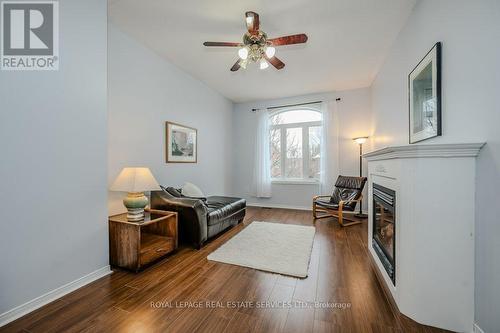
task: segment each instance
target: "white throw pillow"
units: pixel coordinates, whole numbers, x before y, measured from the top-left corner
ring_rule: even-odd
[[[195,185],[191,183],[187,182],[183,185],[183,186],[181,190],[181,194],[185,196],[191,197],[195,197],[199,198],[204,197],[204,195],[202,191]]]

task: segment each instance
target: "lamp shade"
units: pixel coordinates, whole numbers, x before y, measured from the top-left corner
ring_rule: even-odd
[[[147,191],[160,190],[160,188],[156,180],[149,169],[144,167],[127,167],[122,170],[112,185],[110,189],[111,191],[132,192],[143,192]]]
[[[353,139],[356,143],[362,145],[360,144],[364,144],[367,141],[368,137],[356,137],[358,138],[353,138]]]

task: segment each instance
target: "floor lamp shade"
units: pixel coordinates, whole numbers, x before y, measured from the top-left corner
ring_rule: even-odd
[[[365,143],[367,141],[368,137],[356,137],[358,138],[353,138],[353,139],[357,144],[361,145]]]
[[[144,208],[148,205],[148,200],[144,193],[146,191],[160,190],[158,183],[148,168],[142,167],[135,168],[127,167],[122,170],[110,188],[111,191],[127,192],[128,193],[123,202],[128,211],[127,217],[129,221],[139,221],[144,219]]]

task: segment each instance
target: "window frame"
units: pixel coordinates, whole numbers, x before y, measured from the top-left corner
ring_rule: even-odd
[[[295,123],[272,125],[271,123],[269,130],[269,136],[271,135],[271,131],[278,129],[280,130],[280,168],[282,177],[276,178],[271,178],[271,182],[275,184],[318,184],[320,180],[319,178],[306,178],[305,176],[309,169],[310,156],[309,137],[309,128],[314,127],[322,127],[323,123],[323,118],[319,121],[299,122]],[[302,132],[302,158],[303,178],[284,178],[286,165],[286,131],[290,128],[301,128]],[[279,114],[291,111],[307,111],[316,112],[322,115],[319,107],[305,106],[300,107],[286,108],[277,109],[269,114],[270,119]]]

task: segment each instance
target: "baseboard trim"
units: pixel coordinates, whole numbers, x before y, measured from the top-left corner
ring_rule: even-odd
[[[248,201],[246,205],[252,207],[271,208],[288,209],[299,210],[312,211],[312,209],[311,207],[299,206],[288,205],[274,204],[270,204],[252,203],[248,203]]]
[[[59,298],[96,280],[112,273],[109,265],[101,268],[84,276],[55,289],[8,311],[0,314],[0,327],[1,327],[33,311]]]
[[[312,207],[300,206],[287,205],[277,204],[271,204],[253,203],[247,202],[247,204],[245,205],[252,207],[271,208],[288,209],[299,210],[312,211]],[[363,213],[366,214],[369,212],[363,210]]]
[[[473,333],[485,333],[479,326],[477,323],[474,323],[473,328]]]

